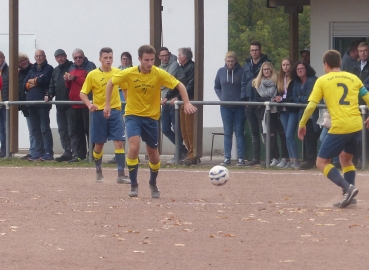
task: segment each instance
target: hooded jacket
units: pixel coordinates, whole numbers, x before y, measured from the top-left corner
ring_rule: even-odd
[[[221,68],[217,72],[215,80],[214,89],[220,101],[239,101],[241,97],[241,82],[243,71],[243,69],[237,61],[235,65],[232,70],[228,68],[226,64]],[[229,107],[237,107],[235,106],[226,106]]]
[[[67,87],[70,91],[69,92],[69,100],[74,101],[81,101],[80,96],[80,92],[84,83],[86,77],[88,73],[96,68],[95,64],[87,59],[87,57],[85,57],[84,61],[81,66],[77,66],[74,62],[72,65],[69,70],[69,73],[75,76],[74,80],[72,81],[67,81],[65,82]],[[86,108],[86,105],[72,105],[73,108]]]
[[[35,63],[31,68],[25,78],[23,83],[23,87],[26,92],[26,101],[37,101],[44,100],[47,91],[50,83],[51,77],[53,71],[53,67],[48,64],[47,60],[45,60],[40,67]],[[36,86],[27,90],[26,85],[29,79],[36,79]],[[29,106],[40,107],[49,106],[51,109],[51,105],[46,104],[44,105],[26,105]]]
[[[348,52],[346,52],[342,58],[342,63],[341,70],[346,71],[352,73],[354,73],[354,68],[358,63],[357,59],[353,59],[349,54],[349,50]]]
[[[66,86],[65,82],[64,77],[65,72],[68,72],[69,69],[73,63],[73,62],[67,59],[65,63],[54,68],[50,82],[48,94],[51,98],[55,96],[55,100],[58,101],[68,101],[69,99],[69,90]],[[66,110],[71,107],[69,106],[71,105],[56,105],[57,110],[65,111]]]
[[[8,63],[4,63],[4,66],[1,72],[2,82],[1,93],[1,97],[3,102],[5,101],[9,101],[9,68],[7,64]]]
[[[185,74],[181,67],[179,65],[177,61],[177,57],[175,55],[171,54],[170,57],[168,64],[163,64],[163,63],[158,67],[166,71],[173,76],[178,80],[182,82],[185,77]],[[168,92],[172,90],[168,88],[162,86],[161,89],[161,98],[165,98]],[[172,95],[177,96],[179,95],[179,91],[176,89],[174,89],[175,93],[172,93]]]
[[[260,96],[254,87],[252,87],[252,82],[257,76],[263,63],[267,61],[271,62],[268,58],[268,56],[264,54],[261,54],[258,63],[254,64],[252,60],[251,56],[247,59],[245,65],[244,64],[243,74],[241,82],[241,100],[250,101],[257,101]],[[254,66],[255,64],[255,68],[254,70]]]

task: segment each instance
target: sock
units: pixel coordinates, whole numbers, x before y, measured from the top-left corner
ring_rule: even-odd
[[[103,151],[102,151],[99,153],[94,150],[93,151],[93,155],[95,163],[96,169],[96,173],[101,173],[102,171],[102,161]]]
[[[131,186],[138,186],[137,180],[138,166],[138,158],[134,159],[131,159],[127,157],[126,159],[127,165],[129,171],[129,175],[131,182]]]
[[[158,163],[154,164],[153,165],[150,161],[149,163],[150,171],[150,178],[149,183],[152,185],[156,185],[156,181],[158,174],[159,169],[160,167],[160,163],[161,165],[160,160]]]
[[[354,166],[348,166],[341,169],[343,170],[343,174],[344,178],[349,184],[354,185],[355,185],[355,182],[356,170]]]
[[[332,164],[327,164],[323,171],[323,174],[334,183],[339,186],[343,188],[345,191],[348,189],[350,184],[347,182],[345,180],[340,173],[338,169],[333,166]]]
[[[117,163],[118,177],[124,176],[125,175],[124,171],[125,163],[125,153],[124,149],[115,149],[115,158]]]

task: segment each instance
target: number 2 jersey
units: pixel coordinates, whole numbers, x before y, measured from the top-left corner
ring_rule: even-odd
[[[330,72],[318,78],[315,84],[312,92],[308,100],[319,104],[320,100],[324,99],[331,117],[332,126],[328,132],[332,134],[347,134],[362,130],[363,126],[363,122],[361,116],[358,105],[359,97],[363,97],[368,94],[366,89],[360,79],[356,76],[347,72],[342,71],[338,72]],[[364,98],[367,100],[369,95]]]

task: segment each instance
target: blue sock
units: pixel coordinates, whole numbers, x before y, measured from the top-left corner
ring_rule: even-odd
[[[329,179],[334,183],[339,186],[343,188],[345,191],[349,188],[350,184],[347,182],[345,180],[342,176],[337,168],[335,168],[332,164],[328,164],[324,169],[323,175],[324,173],[327,177]]]
[[[356,170],[354,166],[349,166],[342,168],[344,178],[349,184],[354,185],[355,185]]]
[[[115,157],[117,164],[118,173],[118,177],[123,176],[125,175],[124,171],[125,165],[125,153],[115,153]]]

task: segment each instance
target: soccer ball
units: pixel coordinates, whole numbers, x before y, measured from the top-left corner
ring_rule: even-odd
[[[218,186],[223,185],[228,181],[229,177],[229,172],[227,168],[223,166],[217,165],[218,166],[214,166],[209,172],[209,178],[212,184]]]

